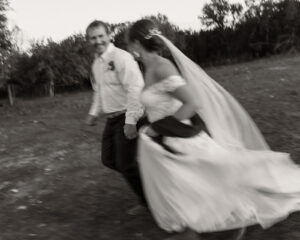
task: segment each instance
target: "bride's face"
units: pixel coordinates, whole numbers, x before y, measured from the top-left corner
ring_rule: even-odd
[[[141,55],[140,51],[141,49],[140,43],[137,41],[133,41],[135,42],[130,42],[128,46],[128,49],[134,57],[136,59],[140,59]]]

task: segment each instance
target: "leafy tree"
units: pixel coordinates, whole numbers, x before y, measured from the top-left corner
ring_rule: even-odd
[[[113,36],[113,41],[117,47],[118,46],[119,48],[126,49],[127,47],[127,31],[130,25],[130,22],[124,22],[126,23],[112,24],[111,25],[111,29]]]
[[[11,73],[11,78],[19,82],[22,86],[22,90],[26,94],[35,90],[40,92],[44,92],[45,85],[49,84],[49,82],[53,81],[56,89],[82,88],[88,83],[90,71],[90,64],[91,60],[86,43],[85,36],[78,34],[80,35],[74,35],[66,39],[59,43],[55,43],[50,39],[45,43],[44,41],[33,43],[28,53],[21,53],[16,57],[14,67]]]
[[[209,28],[215,29],[215,28],[223,30],[227,27],[234,27],[238,21],[241,16],[242,11],[243,9],[242,5],[238,3],[234,4],[229,4],[227,0],[213,0],[209,3],[205,4],[202,11],[203,15],[198,17],[202,23],[203,24]]]
[[[9,35],[9,32],[6,25],[7,25],[7,19],[5,13],[7,10],[9,5],[7,0],[0,0],[0,48],[2,51],[5,50],[9,49],[11,46]]]
[[[0,88],[3,87],[7,77],[7,70],[5,66],[6,62],[8,58],[11,46],[10,37],[9,32],[7,28],[7,19],[5,14],[9,6],[7,0],[0,0]]]
[[[276,28],[277,36],[276,41],[274,44],[274,52],[277,53],[291,51],[300,51],[300,2],[296,0],[285,0],[287,1],[282,1],[277,4],[277,11],[273,21]],[[274,28],[273,32],[276,30]]]
[[[203,13],[200,18],[207,28],[200,31],[184,31],[169,21],[167,17],[161,14],[146,16],[156,23],[164,36],[169,39],[189,57],[202,66],[228,63],[234,61],[247,60],[274,54],[300,50],[300,0],[261,0],[245,0],[245,9],[239,4],[231,4],[224,0],[213,0],[204,6]],[[92,59],[84,36],[80,34],[71,36],[58,43],[49,40],[33,43],[30,49],[27,53],[18,52],[18,48],[14,47],[14,41],[9,39],[9,33],[0,39],[4,42],[8,40],[8,44],[1,46],[2,52],[9,53],[6,57],[6,75],[10,77],[11,81],[20,82],[22,91],[31,93],[34,89],[43,90],[46,83],[53,79],[56,88],[83,88],[89,81],[90,66]],[[119,47],[126,49],[127,45],[126,37],[127,31],[131,24],[130,22],[110,24],[114,37],[114,43]],[[166,50],[163,56],[170,57]],[[4,0],[0,0],[3,5]]]

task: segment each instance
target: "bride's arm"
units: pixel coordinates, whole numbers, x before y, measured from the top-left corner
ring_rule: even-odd
[[[181,101],[182,103],[181,107],[171,116],[165,118],[152,123],[147,129],[146,134],[151,137],[155,137],[159,135],[168,136],[173,136],[177,134],[182,137],[193,136],[193,134],[198,133],[202,130],[206,129],[205,125],[201,119],[196,123],[194,118],[196,111],[196,105],[193,96],[187,86],[181,84],[185,84],[180,76],[169,77],[169,80],[178,81],[173,87],[176,87],[176,89],[172,91],[167,92],[177,99]],[[181,120],[185,120],[186,119],[194,119],[192,123],[197,125],[190,127],[192,129],[188,129],[180,125]],[[173,127],[174,128],[180,131],[172,131]],[[182,85],[178,87],[178,84]]]
[[[196,103],[194,100],[193,94],[192,93],[188,87],[187,84],[176,89],[172,92],[170,94],[177,99],[182,102],[182,106],[178,109],[178,111],[172,116],[179,120],[189,119],[193,116],[195,115],[197,108]]]
[[[175,98],[182,102],[182,104],[180,108],[171,116],[166,118],[165,120],[169,121],[167,124],[170,124],[170,119],[168,120],[167,119],[171,117],[176,120],[179,121],[187,119],[190,119],[195,115],[196,111],[196,104],[190,90],[189,89],[186,85],[180,85],[182,86],[177,87],[172,91],[168,91],[168,93],[172,95]],[[155,137],[159,135],[151,126],[155,124],[151,124],[148,128],[146,132],[146,134],[152,137]],[[184,81],[178,76],[174,76],[169,78],[170,81]],[[179,84],[183,84],[185,83],[180,82]],[[178,82],[176,85],[178,86]],[[172,119],[171,122],[173,121]]]

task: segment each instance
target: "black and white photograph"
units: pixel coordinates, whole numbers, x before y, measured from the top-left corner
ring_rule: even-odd
[[[0,0],[0,240],[300,240],[300,0],[61,0]]]

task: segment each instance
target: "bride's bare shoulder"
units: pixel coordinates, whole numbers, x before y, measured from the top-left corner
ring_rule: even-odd
[[[179,73],[174,64],[169,60],[165,58],[161,58],[157,63],[156,65],[155,72],[155,77],[157,81],[160,81],[165,79],[171,76],[178,75],[179,75]]]

